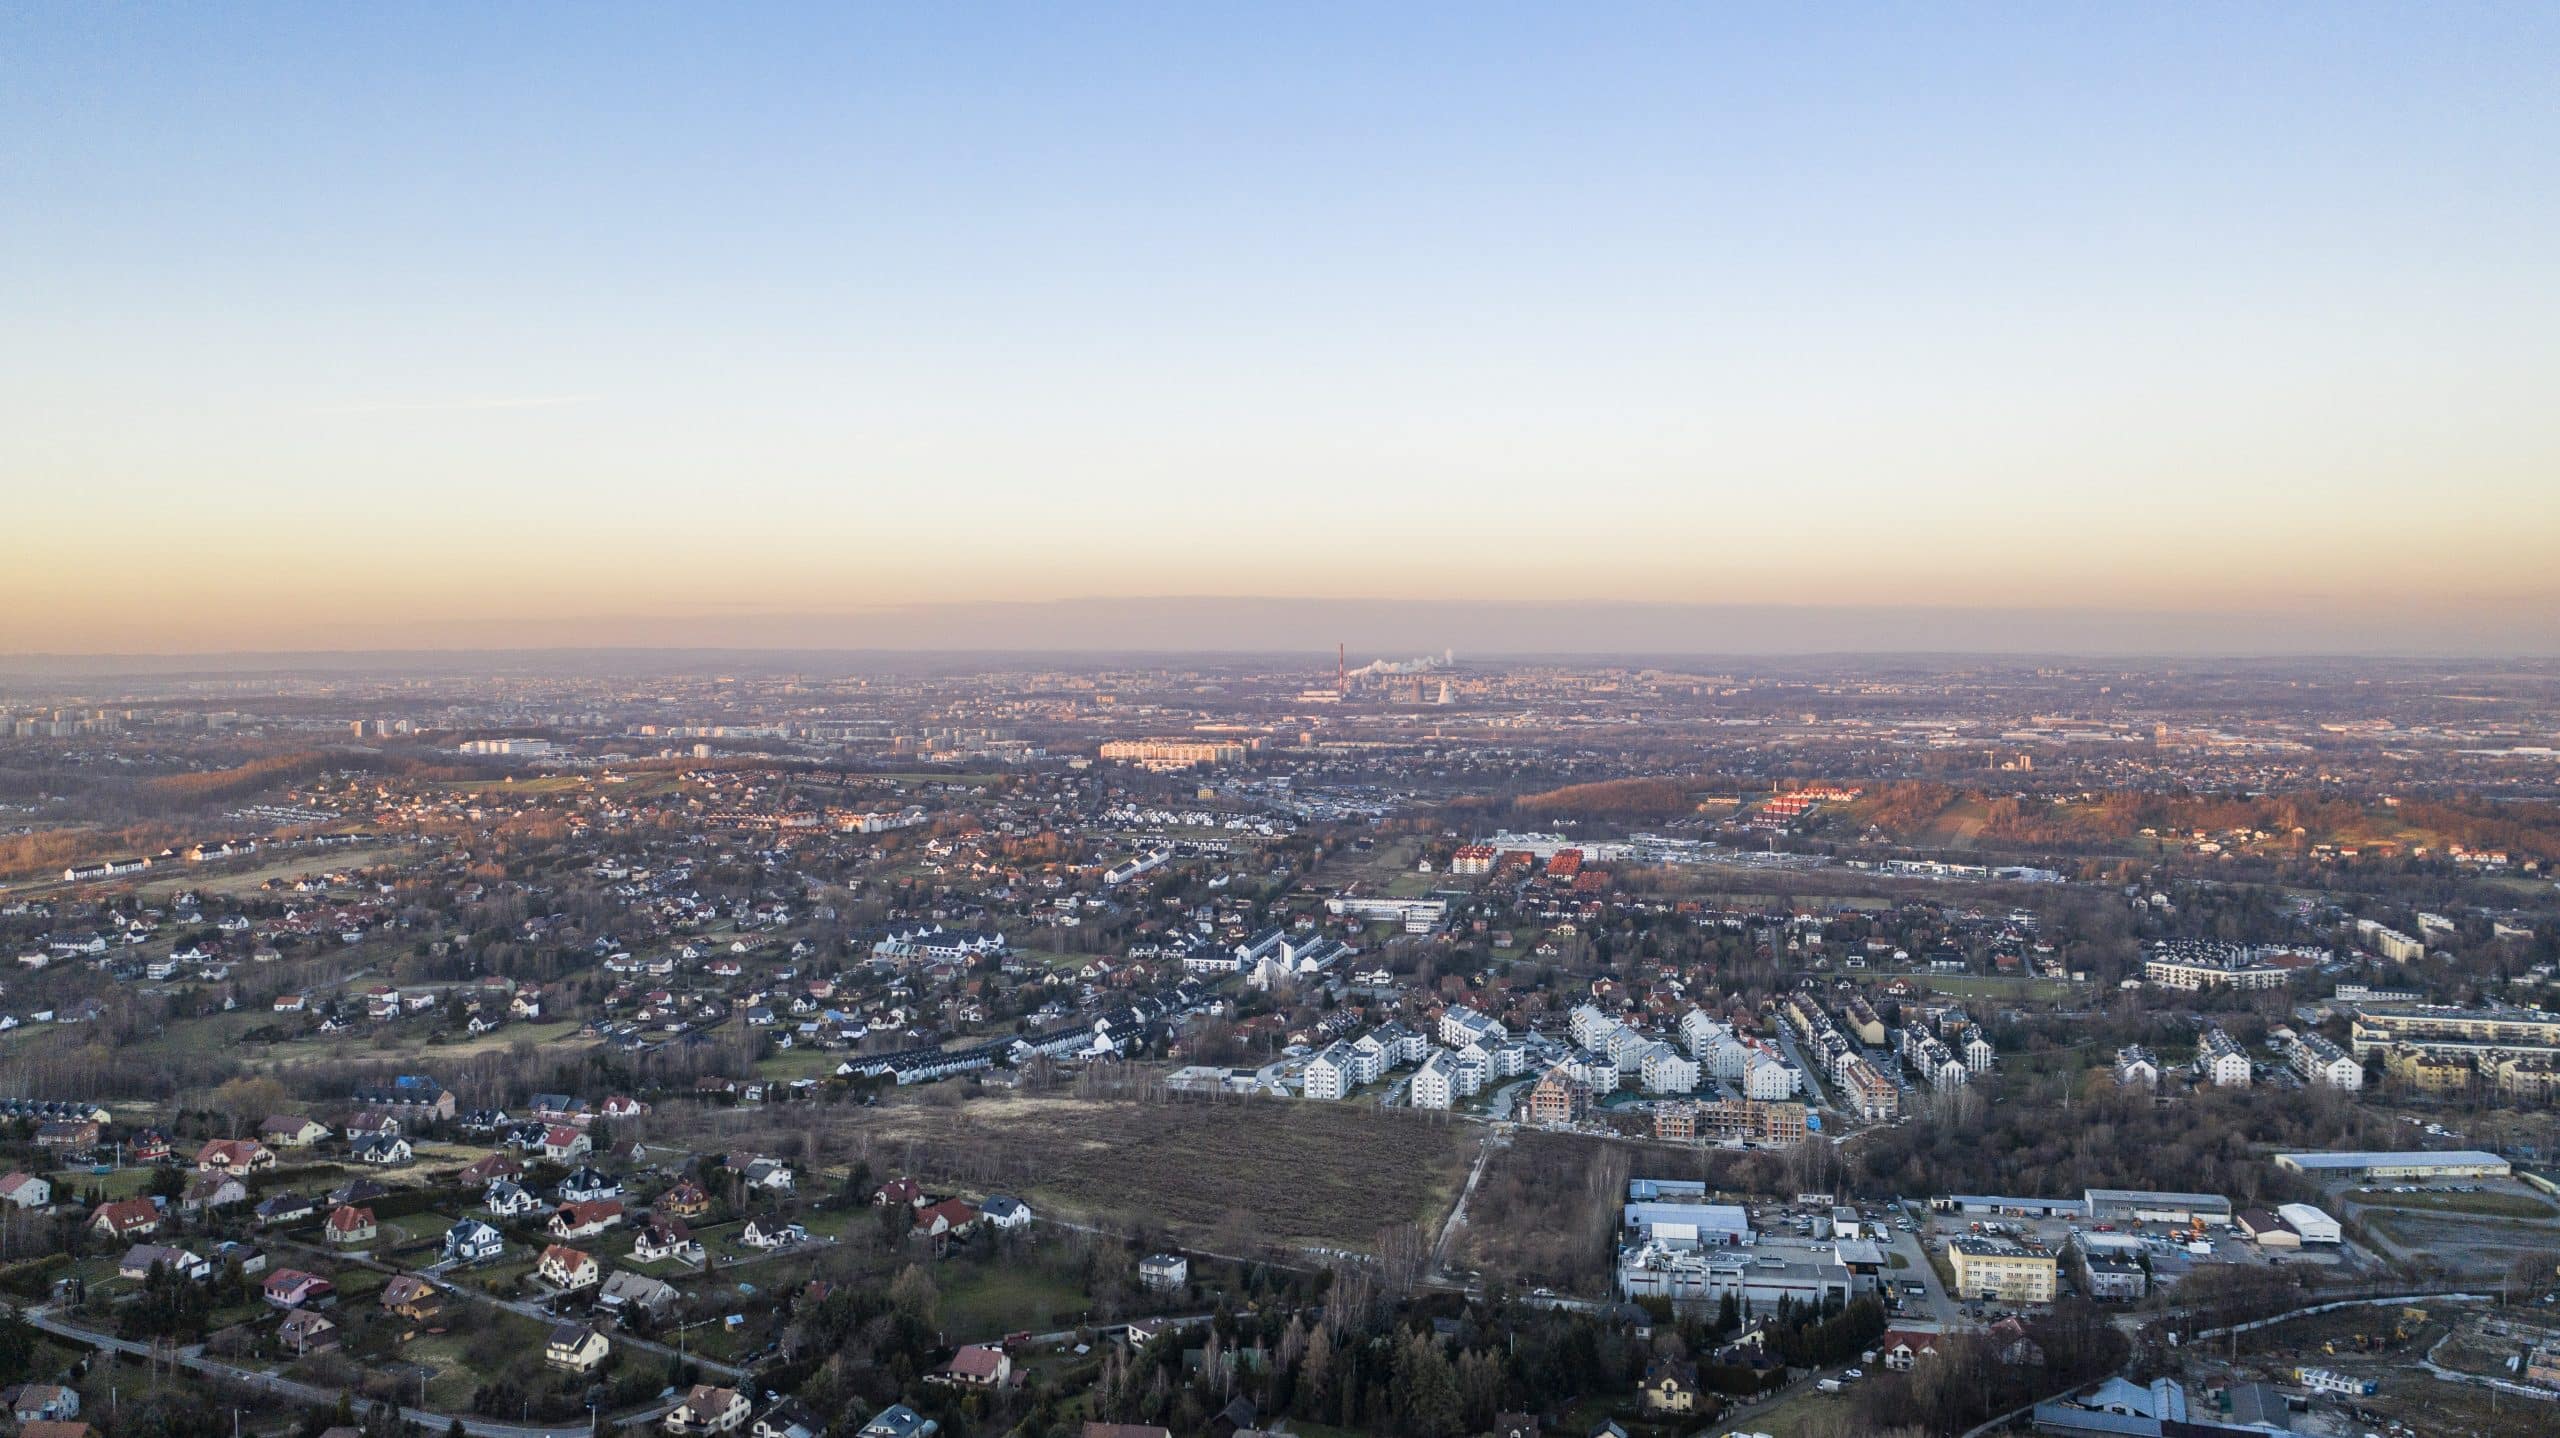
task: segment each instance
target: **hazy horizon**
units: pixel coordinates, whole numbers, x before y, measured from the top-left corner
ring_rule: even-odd
[[[476,642],[430,643],[380,622],[353,623],[300,645],[203,651],[0,651],[0,670],[40,668],[49,662],[250,661],[339,656],[562,654],[737,654],[1326,656],[1346,644],[1358,660],[1455,650],[1463,657],[1915,658],[2394,659],[2529,660],[2560,656],[2560,613],[2517,614],[2504,624],[2474,623],[2461,644],[2439,643],[2422,620],[2383,626],[2288,613],[2228,614],[2071,610],[1991,611],[1912,606],[1653,605],[1592,600],[1553,603],[1186,597],[902,606],[869,614],[672,616],[658,621],[614,620],[607,638],[574,623],[481,632]]]

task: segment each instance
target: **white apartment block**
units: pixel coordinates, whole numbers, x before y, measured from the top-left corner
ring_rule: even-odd
[[[1621,1024],[1610,1032],[1605,1042],[1605,1051],[1623,1074],[1633,1074],[1639,1071],[1644,1057],[1655,1042],[1639,1031]]]
[[[2307,1083],[2348,1091],[2361,1090],[2365,1074],[2360,1063],[2322,1035],[2312,1033],[2298,1036],[2288,1056],[2291,1068]]]
[[[1345,1045],[1337,1043],[1309,1061],[1303,1073],[1302,1092],[1310,1100],[1339,1101],[1354,1086],[1350,1078],[1350,1049]]]
[[[1578,1047],[1595,1051],[1606,1051],[1608,1035],[1620,1025],[1618,1020],[1604,1013],[1594,1005],[1587,1003],[1575,1006],[1569,1016],[1569,1034]]]
[[[1698,1063],[1667,1043],[1656,1042],[1647,1047],[1639,1063],[1640,1081],[1646,1092],[1657,1094],[1688,1094],[1696,1091],[1700,1079]]]
[[[1749,1098],[1766,1101],[1774,1101],[1792,1098],[1802,1089],[1803,1076],[1799,1070],[1776,1055],[1758,1051],[1752,1055],[1743,1077],[1744,1093]]]
[[[2252,1079],[2253,1068],[2248,1054],[2223,1030],[2217,1027],[2204,1030],[2196,1061],[2198,1073],[2214,1086],[2248,1087]]]
[[[1702,1009],[1692,1009],[1680,1019],[1679,1029],[1682,1040],[1693,1056],[1704,1059],[1708,1048],[1718,1037],[1730,1037],[1732,1030],[1730,1026],[1714,1018]]]
[[[1452,1005],[1442,1012],[1439,1022],[1439,1040],[1445,1047],[1458,1048],[1480,1040],[1496,1044],[1511,1037],[1501,1023],[1464,1006]]]
[[[1342,895],[1327,900],[1327,912],[1335,916],[1355,918],[1362,922],[1390,922],[1400,925],[1409,933],[1428,933],[1445,919],[1448,907],[1446,901],[1425,899],[1368,898]]]
[[[1432,1054],[1415,1073],[1410,1085],[1410,1105],[1417,1109],[1447,1110],[1452,1107],[1457,1096],[1457,1062],[1454,1055],[1444,1051]]]

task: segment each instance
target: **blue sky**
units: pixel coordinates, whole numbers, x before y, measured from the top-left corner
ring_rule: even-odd
[[[846,615],[851,643],[881,605],[1179,593],[1447,599],[1524,585],[1579,600],[2211,610],[2551,605],[2560,517],[2560,12],[2543,7],[1496,7],[57,7],[0,18],[0,482],[25,498],[0,544],[0,647],[213,648],[360,641],[387,611],[422,641],[483,642],[530,618],[551,638],[633,639],[649,614]],[[256,599],[174,605],[211,567],[260,575]]]

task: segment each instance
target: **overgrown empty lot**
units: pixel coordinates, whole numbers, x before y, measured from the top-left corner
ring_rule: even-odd
[[[1410,1222],[1429,1232],[1446,1212],[1479,1138],[1480,1128],[1399,1111],[1320,1103],[1007,1096],[954,1105],[897,1104],[862,1112],[841,1135],[829,1134],[829,1156],[861,1157],[880,1175],[906,1171],[925,1183],[1023,1196],[1037,1209],[1137,1226],[1161,1226],[1191,1238],[1276,1241],[1366,1249],[1383,1229]]]

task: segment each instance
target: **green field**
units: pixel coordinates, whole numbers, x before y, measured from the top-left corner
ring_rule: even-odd
[[[940,1311],[944,1329],[965,1341],[997,1337],[1015,1331],[1048,1332],[1074,1325],[1090,1306],[1090,1299],[1076,1283],[1041,1266],[986,1262],[938,1269],[934,1276],[943,1287]]]
[[[815,1048],[803,1048],[766,1055],[755,1064],[757,1078],[785,1082],[802,1078],[826,1078],[832,1076],[839,1065],[845,1061],[846,1055]]]
[[[400,1347],[399,1359],[434,1370],[426,1388],[427,1405],[440,1412],[469,1412],[472,1397],[484,1380],[466,1365],[463,1354],[467,1336],[456,1331],[438,1335],[424,1335]],[[485,1321],[486,1310],[474,1310],[469,1321]]]
[[[1854,1426],[1853,1401],[1847,1394],[1825,1394],[1808,1386],[1805,1390],[1742,1422],[1739,1426],[1757,1432],[1765,1432],[1776,1438],[1801,1438],[1811,1432],[1845,1432]]]

